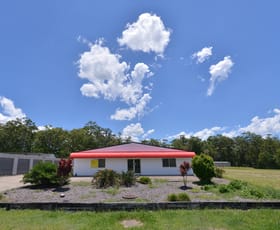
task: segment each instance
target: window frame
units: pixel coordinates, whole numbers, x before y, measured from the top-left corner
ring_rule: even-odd
[[[102,158],[98,159],[98,168],[106,168],[106,159],[105,158]]]
[[[176,168],[177,166],[176,158],[162,158],[162,167],[165,168]]]

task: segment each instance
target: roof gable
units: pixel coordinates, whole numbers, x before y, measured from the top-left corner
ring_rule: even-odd
[[[128,143],[130,144],[125,144],[108,147],[90,150],[78,152],[71,153],[70,157],[73,158],[191,158],[195,156],[195,153],[176,149],[159,147],[148,145],[137,143]]]
[[[181,150],[174,149],[168,148],[160,147],[148,145],[137,143],[127,143],[129,144],[124,144],[113,146],[102,148],[95,149],[91,150],[83,151],[82,152],[120,152],[144,152],[142,151],[151,152],[162,152],[179,151],[183,151]]]

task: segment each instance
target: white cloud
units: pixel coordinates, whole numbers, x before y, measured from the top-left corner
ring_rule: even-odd
[[[222,130],[224,129],[221,127],[213,127],[209,129],[206,128],[202,130],[195,133],[194,134],[193,136],[198,137],[203,140],[206,140],[209,136],[213,136],[215,135]]]
[[[225,129],[224,128],[215,126],[209,129],[207,128],[204,129],[196,132],[193,132],[187,133],[183,131],[175,135],[169,136],[168,139],[171,140],[175,138],[180,138],[182,136],[186,137],[184,138],[189,138],[193,136],[193,137],[197,137],[203,140],[206,140],[209,136],[213,136],[217,134],[221,131]]]
[[[97,98],[102,97],[107,100],[116,101],[114,100],[119,100],[131,106],[129,109],[118,109],[115,114],[111,116],[112,119],[119,120],[130,120],[139,115],[141,115],[145,107],[151,98],[151,97],[148,93],[144,94],[143,90],[147,90],[147,86],[143,85],[143,80],[153,75],[148,66],[143,63],[137,63],[129,73],[130,67],[126,62],[120,62],[121,57],[120,55],[111,53],[107,47],[102,46],[102,42],[100,41],[90,45],[90,51],[84,52],[81,56],[78,62],[79,66],[79,77],[88,80],[89,82],[84,84],[81,88],[81,92],[84,96]],[[149,85],[149,90],[151,90],[151,85]]]
[[[144,138],[142,139],[145,139],[150,135],[156,131],[154,129],[150,129],[152,130],[149,130],[145,133],[144,134],[142,137]]]
[[[124,128],[122,132],[122,138],[127,138],[131,137],[131,140],[134,141],[139,141],[139,136],[143,135],[144,134],[144,130],[141,125],[140,123],[133,124],[133,123],[129,125]]]
[[[202,63],[208,59],[212,54],[212,48],[214,47],[204,47],[204,48],[197,52],[192,55],[192,58],[197,60],[197,63]]]
[[[246,132],[250,132],[261,135],[262,136],[266,136],[269,134],[275,135],[276,134],[280,135],[280,109],[274,109],[274,116],[265,118],[260,118],[257,116],[256,116],[252,119],[250,124],[247,126],[239,129],[240,134],[241,133]]]
[[[207,95],[210,96],[213,94],[215,87],[216,83],[224,80],[228,78],[229,73],[230,73],[232,68],[234,64],[230,56],[226,56],[223,60],[214,65],[211,65],[209,71],[209,72],[211,76],[210,81],[210,85],[207,92]]]
[[[141,138],[145,139],[148,136],[152,134],[155,130],[154,129],[148,130],[146,133],[142,127],[141,123],[137,123],[135,124],[133,123],[127,126],[123,129],[121,137],[125,139],[131,137],[131,140],[134,141],[139,141],[139,138],[143,137]]]
[[[251,119],[251,123],[247,126],[243,127],[238,127],[234,129],[232,129],[226,132],[222,132],[229,128],[223,127],[215,127],[209,128],[211,129],[206,128],[200,131],[194,133],[194,132],[187,133],[183,131],[175,135],[169,136],[168,139],[171,140],[176,138],[180,138],[180,136],[184,136],[185,138],[189,138],[193,136],[198,137],[203,140],[205,140],[210,136],[214,136],[218,134],[232,138],[237,136],[240,135],[245,132],[249,132],[257,134],[263,136],[261,137],[265,137],[268,135],[279,136],[280,134],[280,109],[273,109],[274,115],[270,117],[264,118],[260,118],[256,116]]]
[[[134,118],[138,115],[138,116],[142,116],[144,113],[144,111],[148,103],[151,99],[151,96],[148,94],[144,94],[142,98],[140,99],[136,105],[127,109],[117,109],[115,113],[116,114],[111,115],[111,119],[114,120],[130,120]]]
[[[121,46],[126,46],[131,49],[135,51],[152,52],[162,55],[164,51],[170,40],[170,34],[171,34],[170,30],[166,29],[160,17],[153,15],[149,13],[144,13],[139,16],[137,21],[131,24],[128,24],[126,28],[122,33],[122,37],[117,39]]]
[[[5,123],[11,120],[13,120],[17,118],[23,118],[27,116],[22,112],[23,111],[19,108],[16,108],[13,101],[5,97],[1,96],[0,97],[0,106],[2,109],[2,113],[0,113],[0,123]]]

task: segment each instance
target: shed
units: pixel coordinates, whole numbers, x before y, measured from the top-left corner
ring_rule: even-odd
[[[133,170],[138,175],[180,175],[179,168],[180,164],[186,161],[190,162],[195,155],[195,153],[176,149],[152,146],[138,143],[130,143],[128,144],[124,144],[108,147],[84,151],[71,153],[69,157],[73,159],[73,172],[74,176],[91,176],[101,169],[112,169],[118,172]],[[192,174],[191,170],[188,174]]]

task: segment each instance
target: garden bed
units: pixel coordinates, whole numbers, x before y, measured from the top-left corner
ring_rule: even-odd
[[[189,195],[191,202],[212,201],[238,201],[236,202],[245,201],[254,201],[254,199],[245,199],[238,196],[224,199],[224,197],[212,192],[203,190],[199,184],[198,186],[198,178],[189,175],[188,180],[187,189],[183,189],[183,180],[179,177],[152,177],[152,184],[146,184],[136,183],[136,185],[129,187],[111,187],[104,189],[95,189],[91,183],[91,178],[72,178],[70,184],[57,188],[41,188],[30,186],[26,186],[6,191],[2,196],[1,202],[4,203],[40,202],[71,203],[113,203],[118,202],[147,203],[151,203],[166,202],[169,194],[176,194],[185,192]],[[212,180],[217,184],[226,184],[230,181],[216,178]],[[132,199],[127,199],[128,196]]]

